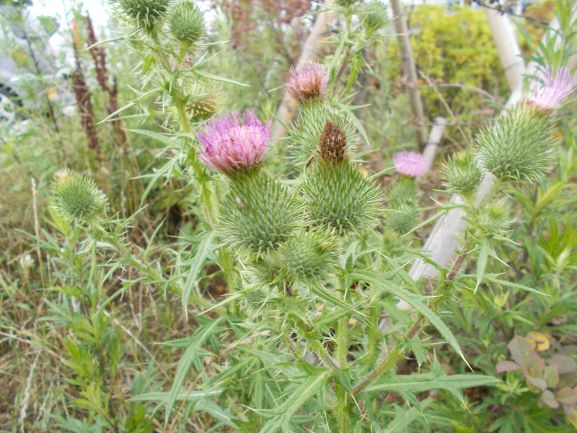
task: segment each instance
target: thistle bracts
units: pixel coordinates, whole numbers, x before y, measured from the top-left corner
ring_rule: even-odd
[[[449,192],[459,194],[466,197],[473,195],[482,180],[482,174],[472,154],[468,153],[461,153],[453,156],[447,161],[442,170],[442,176],[445,188]]]
[[[194,83],[183,86],[183,93],[185,97],[184,109],[189,120],[194,123],[206,121],[218,113],[224,105],[225,97],[221,89],[217,84],[200,81],[195,81]]]
[[[301,195],[304,205],[305,220],[310,226],[325,229],[340,236],[365,230],[376,221],[379,209],[380,197],[377,188],[363,176],[359,170],[348,160],[338,164],[320,160],[308,172],[301,188]]]
[[[387,5],[381,0],[372,0],[365,4],[364,4],[359,12],[360,19],[369,34],[387,26],[390,22],[390,14]]]
[[[238,172],[230,177],[230,190],[223,204],[220,219],[220,231],[225,243],[234,250],[242,255],[261,256],[276,249],[292,235],[297,226],[301,210],[295,196],[281,183],[271,178],[259,168],[251,170]]]
[[[148,33],[154,33],[161,25],[169,9],[170,1],[168,0],[119,0],[119,4],[120,10],[125,19],[136,27]]]
[[[194,44],[205,35],[205,25],[204,16],[201,10],[194,4],[189,1],[182,1],[176,5],[171,12],[168,20],[171,33],[177,40],[187,45]]]
[[[334,275],[338,268],[338,252],[336,239],[322,230],[313,230],[300,232],[283,245],[279,251],[283,259],[284,270],[288,282],[294,285],[302,284],[307,285],[320,284],[324,282]]]
[[[328,81],[328,72],[327,68],[320,64],[312,62],[304,65],[298,68],[291,68],[286,86],[288,93],[301,104],[309,101],[321,101],[325,99]]]
[[[356,129],[349,114],[335,107],[325,103],[317,103],[313,102],[301,106],[293,123],[288,133],[289,149],[289,156],[297,165],[305,165],[311,162],[317,156],[319,144],[327,123],[329,122],[337,126],[343,133],[346,138],[347,147],[346,151],[349,155],[353,153],[357,143],[358,138]]]
[[[66,171],[56,176],[50,203],[51,209],[61,217],[71,223],[84,223],[89,222],[100,215],[106,210],[108,202],[104,193],[98,188],[93,180],[72,171]]]
[[[537,111],[525,106],[521,106],[505,113],[496,120],[494,124],[479,133],[476,140],[476,149],[475,154],[481,169],[491,173],[500,180],[509,181],[538,182],[546,175],[557,154],[557,142],[555,138],[551,120]]]

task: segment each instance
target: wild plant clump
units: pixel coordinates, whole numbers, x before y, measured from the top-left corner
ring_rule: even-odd
[[[20,358],[29,349],[35,358],[26,366],[16,425],[18,431],[76,431],[100,433],[209,432],[273,433],[568,432],[577,424],[577,362],[575,356],[577,237],[573,216],[577,147],[565,102],[577,86],[577,75],[558,64],[568,53],[542,52],[539,62],[556,66],[538,68],[524,92],[469,141],[439,148],[447,157],[439,171],[428,150],[390,141],[383,124],[369,125],[366,87],[378,87],[372,71],[393,17],[382,0],[313,2],[230,1],[207,4],[191,0],[118,0],[113,3],[128,36],[114,40],[138,59],[129,69],[138,78],[122,95],[132,99],[115,110],[94,106],[106,119],[127,126],[121,154],[63,171],[51,170],[50,192],[36,190],[43,178],[33,173],[30,192],[34,234],[21,254],[0,272],[0,307],[10,306],[9,314],[0,314],[0,344],[19,348],[9,357]],[[271,29],[270,15],[311,8],[315,17],[330,17],[338,24],[325,31],[314,62],[306,53],[292,65],[270,60],[266,51],[243,53],[263,60],[262,89],[246,86],[230,42],[237,14],[250,11],[262,36]],[[45,406],[29,403],[36,381],[45,383]],[[554,37],[574,37],[566,15]],[[315,33],[307,17],[295,27]],[[42,226],[41,206],[46,202],[48,222]],[[114,182],[129,177],[130,191]],[[294,19],[271,24],[285,29]],[[21,329],[13,325],[13,316],[21,317]],[[556,39],[551,47],[568,47]]]

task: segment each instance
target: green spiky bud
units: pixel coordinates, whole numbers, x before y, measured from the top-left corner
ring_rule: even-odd
[[[289,130],[287,138],[290,144],[289,151],[290,157],[298,164],[304,165],[310,162],[317,154],[317,148],[321,140],[322,135],[328,122],[332,123],[341,130],[346,138],[347,148],[347,153],[352,154],[358,140],[356,130],[349,114],[330,105],[316,102],[303,105],[300,107],[296,117]]]
[[[418,201],[416,185],[413,179],[401,179],[392,185],[387,191],[386,195],[388,204],[392,208],[396,209],[405,204],[408,205],[416,206]]]
[[[63,218],[70,222],[88,222],[100,215],[107,209],[107,199],[104,193],[98,188],[93,180],[72,171],[67,171],[56,176],[55,182],[50,202],[52,209]]]
[[[149,33],[155,31],[160,25],[168,10],[170,2],[169,0],[119,0],[120,9],[128,21]]]
[[[338,164],[330,163],[320,160],[307,174],[301,189],[306,221],[313,226],[321,227],[340,235],[361,231],[369,227],[376,219],[379,211],[380,197],[378,189],[362,175],[360,171],[348,161]]]
[[[338,266],[338,257],[336,245],[336,240],[325,232],[317,230],[300,232],[283,245],[279,251],[284,259],[284,267],[290,283],[316,284],[327,280],[336,270]]]
[[[473,217],[467,219],[470,225],[468,232],[470,236],[478,241],[485,239],[505,239],[511,227],[512,222],[509,217],[509,208],[501,201],[491,206],[480,208]]]
[[[207,84],[200,82],[195,82],[194,84],[186,86],[184,91],[186,96],[185,109],[188,118],[193,122],[199,122],[207,120],[219,112],[224,104],[225,98],[219,86],[212,84]]]
[[[175,38],[181,42],[189,44],[193,44],[205,35],[205,25],[204,16],[201,10],[195,5],[188,1],[182,1],[177,5],[175,6],[170,15],[169,22],[169,27],[172,34]]]
[[[355,4],[356,2],[356,0],[337,0],[337,4],[342,7],[349,7]]]
[[[390,20],[387,5],[380,0],[373,0],[363,6],[359,13],[361,20],[367,31],[372,32],[385,27],[389,24]]]
[[[417,224],[419,216],[419,212],[414,205],[406,203],[402,203],[396,208],[387,214],[387,222],[391,229],[400,235],[404,235],[414,229]]]
[[[557,142],[554,136],[551,119],[525,107],[518,107],[507,112],[497,119],[491,127],[485,128],[476,138],[476,157],[482,169],[487,171],[504,181],[514,181],[537,182],[546,175],[557,154]]]
[[[247,171],[235,173],[231,178],[231,185],[230,190],[223,204],[220,223],[221,232],[225,242],[240,253],[260,256],[276,248],[290,237],[297,226],[300,209],[295,196],[283,185],[268,176],[259,168]]]
[[[461,153],[453,156],[447,161],[442,170],[442,176],[446,190],[449,192],[460,194],[464,196],[470,196],[476,191],[482,179],[482,174],[476,161],[470,153]]]

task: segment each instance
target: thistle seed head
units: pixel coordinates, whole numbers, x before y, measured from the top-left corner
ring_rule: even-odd
[[[320,138],[319,149],[318,149],[320,157],[326,162],[339,163],[345,160],[345,156],[347,143],[345,134],[335,123],[328,121],[325,126]]]

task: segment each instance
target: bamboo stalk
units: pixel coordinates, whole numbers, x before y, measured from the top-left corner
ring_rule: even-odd
[[[394,24],[401,53],[401,61],[403,66],[404,74],[407,78],[407,90],[409,95],[411,108],[413,115],[416,128],[417,140],[420,147],[425,146],[427,138],[425,130],[424,112],[418,84],[417,72],[412,49],[410,43],[408,28],[400,0],[390,0],[391,7],[394,18]]]
[[[441,142],[446,125],[446,119],[437,116],[434,120],[425,148],[423,152],[423,156],[427,164],[427,171],[431,170],[433,166],[439,146]]]
[[[334,12],[329,8],[333,5],[333,0],[325,0],[324,6],[327,8],[319,12],[312,29],[303,46],[300,58],[296,64],[296,68],[312,61],[316,56],[323,41],[323,37],[327,32],[330,24],[334,19]],[[271,141],[274,143],[286,136],[287,126],[291,121],[296,111],[297,104],[295,100],[285,91],[282,102],[278,110],[275,124],[272,133]]]

